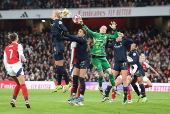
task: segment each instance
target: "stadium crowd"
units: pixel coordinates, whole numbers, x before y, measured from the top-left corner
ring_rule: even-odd
[[[1,0],[0,3],[0,10],[18,9],[41,9],[58,8],[79,8],[96,7],[137,7],[154,6],[161,6],[170,5],[170,0]]]
[[[138,46],[138,49],[139,53],[144,53],[147,57],[148,62],[160,75],[160,77],[158,77],[152,72],[148,69],[146,73],[146,74],[152,82],[162,82],[167,83],[169,78],[169,83],[170,81],[170,48],[169,44],[170,40],[170,31],[165,31],[162,33],[158,33],[157,29],[155,27],[147,26],[148,27],[137,29],[139,30],[133,29],[119,29],[119,31],[123,32],[127,37],[133,39]],[[31,81],[55,81],[56,79],[55,67],[53,57],[53,49],[51,43],[51,38],[49,32],[35,33],[29,33],[26,29],[18,31],[17,33],[19,34],[20,42],[23,45],[24,49],[24,53],[27,60],[27,63],[24,64],[25,76],[26,80]],[[5,32],[0,32],[0,54],[1,52],[0,59],[0,81],[5,80],[3,81],[13,80],[9,77],[8,77],[4,68],[3,61],[3,54],[2,54],[5,47],[6,46],[10,43],[9,39],[7,38],[8,34],[8,32],[3,31]],[[69,75],[70,75],[69,71],[70,57],[71,52],[70,47],[70,41],[65,41],[65,55],[64,53],[65,61],[65,66]],[[94,67],[90,63],[87,75],[85,79],[90,82],[96,82],[98,76],[94,69]],[[113,61],[114,63],[113,55],[112,51],[109,49],[107,49],[107,58],[112,67]],[[88,40],[88,44],[91,48],[93,43],[91,38],[89,35]],[[105,81],[108,81],[108,77],[106,73],[105,76]],[[73,31],[69,33],[72,34],[76,34],[77,32],[78,31]],[[97,32],[98,29],[95,28],[91,28],[92,30]],[[112,33],[112,31],[108,31],[108,35]],[[72,80],[72,76],[69,76],[71,81]],[[111,40],[108,42],[110,43],[113,41]],[[90,52],[89,55],[90,57]]]

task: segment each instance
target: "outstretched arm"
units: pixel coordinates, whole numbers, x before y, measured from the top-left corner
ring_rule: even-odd
[[[65,34],[64,35],[73,40],[79,43],[82,43],[86,42],[86,39],[82,38],[78,38],[72,35],[68,34],[63,33]]]
[[[116,31],[115,30],[114,35],[106,35],[108,39],[113,39],[118,37],[118,32]]]
[[[109,26],[113,29],[114,33],[114,35],[107,35],[108,40],[109,39],[113,39],[118,37],[118,34],[116,30],[116,26],[117,26],[116,22],[112,21],[114,22],[111,22],[111,24]]]
[[[96,33],[92,31],[84,24],[82,18],[77,24],[83,25],[82,26],[82,28],[86,29],[87,33],[91,35],[91,36],[95,36]]]
[[[126,39],[126,44],[131,44],[135,42],[131,39],[124,37],[123,38],[125,41]]]
[[[154,68],[150,66],[149,68],[154,72],[155,72],[155,74],[159,77],[161,76],[157,73],[159,72],[157,72],[153,69]]]
[[[85,28],[88,34],[92,35],[90,36],[95,36],[96,32],[91,31],[85,24],[83,27],[84,28]]]
[[[74,40],[67,37],[63,37],[65,38],[61,38],[63,39],[61,40],[72,41]]]

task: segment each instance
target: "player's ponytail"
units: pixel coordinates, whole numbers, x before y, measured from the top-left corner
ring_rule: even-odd
[[[11,41],[15,41],[17,37],[17,34],[15,33],[10,33],[8,36],[8,37]]]
[[[58,10],[54,10],[54,11],[59,19],[62,19],[64,17],[69,17],[71,14],[72,13],[65,8],[63,11]]]

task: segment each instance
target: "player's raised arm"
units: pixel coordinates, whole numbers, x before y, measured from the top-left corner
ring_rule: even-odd
[[[77,43],[82,43],[87,42],[86,39],[73,36],[74,35],[66,34],[64,32],[64,36],[66,36],[74,41],[79,42]]]
[[[116,26],[117,26],[116,22],[112,21],[114,22],[110,22],[112,23],[109,25],[114,31],[114,35],[107,35],[108,40],[109,39],[113,39],[118,37],[118,32],[116,30]]]
[[[80,15],[74,15],[76,16],[80,19],[77,19],[77,21],[73,21],[75,20],[72,21],[76,24],[78,24],[82,25],[82,29],[83,27],[87,32],[89,34],[93,37],[94,36],[98,33],[94,32],[87,27],[84,23]]]
[[[151,69],[158,77],[160,77],[159,73],[151,66],[146,62],[143,62],[143,64],[145,64],[147,68]],[[141,57],[145,58],[145,56],[146,55],[141,54]],[[146,60],[147,59],[145,59],[145,60]]]
[[[93,30],[91,30],[85,25],[84,24],[83,28],[86,29],[87,33],[91,35],[93,37],[94,35],[95,37],[97,33],[92,31]]]

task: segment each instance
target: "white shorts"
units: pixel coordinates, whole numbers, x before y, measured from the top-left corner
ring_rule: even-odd
[[[11,76],[12,77],[14,77],[18,75],[24,75],[23,66],[22,68],[22,63],[20,61],[14,64],[7,64],[6,71],[7,69],[7,74]]]
[[[144,76],[143,78],[143,82],[145,82],[149,80],[148,77]]]
[[[130,75],[129,75],[126,77],[130,79],[133,80],[132,76]],[[122,75],[117,76],[120,77],[122,80]]]

